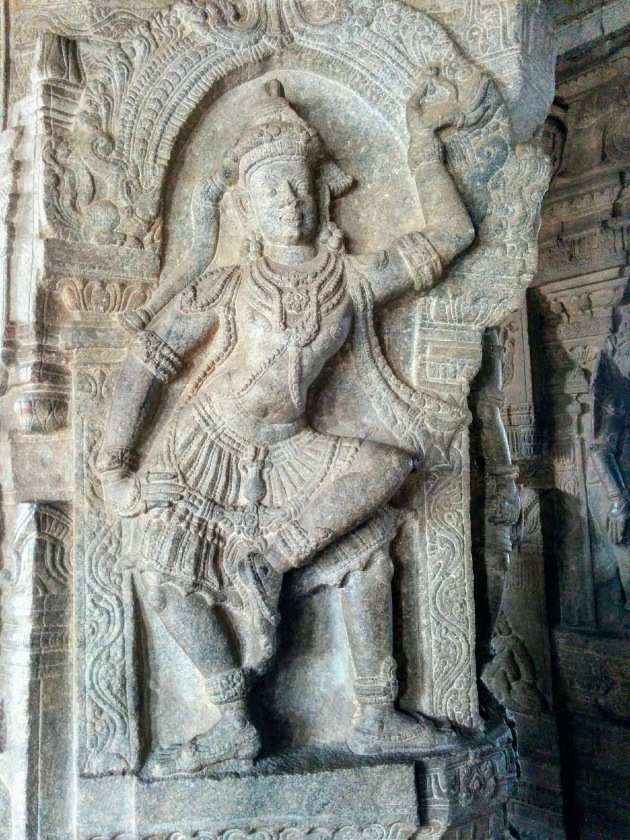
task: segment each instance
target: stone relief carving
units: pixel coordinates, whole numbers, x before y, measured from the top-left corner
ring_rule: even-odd
[[[547,710],[547,703],[537,684],[537,674],[532,658],[523,641],[514,631],[505,615],[501,614],[498,620],[494,641],[497,651],[495,656],[488,666],[484,675],[497,694],[499,700],[510,709],[518,712],[533,713]]]
[[[600,510],[601,504],[595,511],[599,528],[603,525],[609,542],[608,551],[599,551],[595,567],[595,583],[599,624],[614,628],[615,624],[623,623],[623,604],[629,602],[630,588],[628,561],[628,527],[630,523],[630,500],[629,485],[630,453],[628,449],[628,418],[630,414],[628,399],[628,379],[630,375],[630,318],[627,306],[621,310],[620,320],[614,332],[609,336],[598,356],[591,387],[592,397],[592,435],[589,447],[590,457],[600,481],[606,501],[606,511]]]
[[[544,158],[531,147],[520,147],[512,154],[503,137],[507,127],[500,108],[491,119],[479,120],[472,133],[465,125],[444,139],[459,186],[469,199],[473,215],[483,221],[485,249],[476,249],[450,273],[449,289],[418,300],[418,316],[454,324],[465,322],[479,325],[498,316],[516,299],[533,264],[537,206],[546,176]],[[453,718],[471,719],[473,704],[462,706],[461,694],[469,679],[468,641],[459,617],[467,614],[457,587],[465,587],[465,573],[457,558],[465,551],[464,524],[452,521],[453,511],[461,508],[458,483],[466,480],[459,441],[448,447],[465,419],[465,411],[448,397],[435,399],[447,377],[459,382],[473,373],[475,366],[474,356],[437,366],[433,361],[419,362],[421,377],[428,385],[409,391],[396,379],[375,378],[372,385],[388,396],[377,403],[375,417],[379,427],[391,425],[415,452],[424,433],[420,417],[429,432],[431,457],[427,459],[426,492],[433,499],[426,535],[428,553],[438,561],[427,563],[435,580],[428,581],[433,612],[444,624],[435,641],[437,661],[423,691],[431,687],[426,711],[439,717],[445,708]],[[128,573],[112,560],[122,549],[120,527],[104,519],[96,486],[86,521],[89,556],[104,558],[87,573],[86,617],[91,615],[98,629],[88,642],[86,692],[87,773],[135,765],[136,745],[134,714],[129,704],[135,678],[129,669],[129,655],[133,642],[127,590]],[[99,311],[126,310],[128,319],[138,329],[176,293],[178,285],[191,284],[210,262],[218,233],[216,183],[197,196],[196,233],[189,260],[172,279],[164,278],[157,293],[139,308],[109,303],[119,286],[105,283],[109,296],[105,299],[99,284],[91,299],[104,300]],[[159,63],[181,34],[168,29],[163,41],[151,39],[146,52],[133,48],[140,74],[149,60]],[[226,352],[230,346],[229,295],[236,278],[216,276],[222,297],[216,301],[221,319],[221,341]],[[493,305],[484,294],[474,294],[475,283],[490,270],[499,277],[507,294]],[[82,457],[92,464],[104,405],[95,411],[95,419],[81,426],[88,433]],[[453,87],[443,74],[425,73],[424,82],[430,101]],[[151,338],[137,347],[146,364],[164,365],[166,358]],[[76,304],[76,281],[63,281],[64,300],[78,311],[99,309],[94,303]],[[376,361],[371,370],[378,371],[381,350],[366,325],[364,339]],[[401,23],[388,13],[386,30],[381,19],[369,29],[369,38]],[[514,214],[509,217],[491,211],[505,205],[502,196],[506,188],[514,192],[508,203]],[[475,72],[462,76],[473,92],[475,84],[486,85],[484,78]],[[366,38],[370,17],[357,19],[356,38]],[[188,307],[203,309],[204,299],[189,291]],[[137,105],[124,104],[117,111],[129,110],[138,126]],[[157,372],[163,378],[179,361],[173,359]],[[485,90],[493,111],[497,100],[490,84]],[[361,302],[369,326],[371,301]],[[424,30],[433,39],[436,27],[427,21]],[[487,182],[483,175],[488,167],[496,174]],[[499,236],[505,242],[498,251],[492,244]],[[328,188],[332,194],[343,185],[343,179]],[[115,50],[110,63],[115,67],[121,58]],[[437,656],[437,650],[448,645],[449,655]],[[103,601],[109,605],[105,613],[95,607]],[[168,159],[165,144],[158,160]],[[82,68],[87,68],[90,60],[82,54]],[[328,234],[332,243],[338,235],[332,228]],[[436,49],[441,49],[443,35],[436,38]],[[400,45],[397,28],[390,35]],[[153,164],[141,167],[142,171],[153,172]],[[88,417],[95,406],[85,402]],[[106,364],[101,373],[107,379],[110,372]],[[430,470],[431,458],[436,462],[436,470]],[[147,154],[157,154],[149,144]],[[163,15],[152,26],[162,25]],[[92,383],[85,396],[94,392]],[[154,116],[151,125],[161,124]]]
[[[481,559],[500,578],[520,503],[501,425],[496,376],[500,362],[488,330],[518,305],[535,269],[539,205],[548,177],[547,159],[536,143],[515,144],[517,109],[497,89],[512,97],[521,77],[497,81],[467,59],[434,19],[396,1],[181,0],[102,9],[78,4],[16,14],[12,121],[26,125],[16,142],[22,173],[20,204],[19,272],[36,280],[10,304],[7,353],[16,463],[39,459],[46,443],[74,465],[69,478],[38,476],[39,497],[72,499],[73,566],[65,565],[64,617],[72,608],[77,635],[60,654],[60,674],[67,675],[71,647],[79,694],[69,684],[47,750],[70,774],[51,821],[76,808],[77,836],[224,837],[243,805],[243,836],[324,836],[441,837],[455,825],[472,837],[506,830],[503,805],[515,785],[511,735],[497,710],[477,698],[469,489],[468,388],[481,363],[489,378],[474,394],[486,462],[484,501],[494,535]],[[337,796],[337,773],[354,783],[362,810],[331,803],[329,817],[306,807],[298,819],[286,814],[285,787]],[[468,46],[488,67],[511,50],[512,28],[491,52],[492,31]],[[377,788],[380,773],[394,794],[385,806],[366,811],[364,786]],[[185,784],[213,808],[212,815],[188,808],[177,792]],[[246,787],[274,806],[267,821],[247,802]],[[498,611],[498,584],[490,594],[488,634]],[[230,812],[221,784],[234,785],[238,805]],[[374,179],[365,161],[373,153],[384,174]],[[76,722],[63,709],[73,698],[79,711]],[[415,763],[421,759],[427,790],[418,781]],[[109,820],[117,792],[122,811]]]
[[[473,563],[475,571],[477,637],[476,642],[477,665],[480,676],[496,654],[493,638],[495,634],[511,552],[519,540],[522,520],[522,507],[519,491],[515,481],[519,473],[518,467],[512,464],[507,436],[501,413],[504,402],[502,375],[505,353],[496,330],[487,330],[483,337],[481,369],[472,385],[470,400],[473,414],[473,431],[471,437],[471,450],[474,480],[471,501],[472,508],[484,510],[484,517],[476,520],[473,534]],[[480,683],[480,700],[491,708],[494,698],[486,696],[485,681]]]
[[[11,811],[24,807],[28,821],[40,820],[44,831],[50,830],[56,821],[56,811],[63,816],[64,792],[52,794],[40,811],[44,794],[39,777],[38,766],[28,760],[31,755],[39,755],[58,764],[58,783],[62,788],[69,783],[68,753],[64,747],[65,733],[69,730],[71,666],[70,660],[72,605],[71,599],[72,573],[70,553],[70,518],[62,506],[44,503],[18,505],[12,544],[12,562],[4,564],[0,580],[2,591],[2,632],[0,640],[0,673],[2,677],[2,705],[6,715],[6,740],[0,758],[8,795],[3,803],[3,819],[10,819]],[[21,713],[24,706],[30,710],[28,719]],[[51,715],[48,706],[54,697],[54,710]],[[14,836],[12,827],[8,836]]]
[[[344,585],[344,621],[353,664],[357,716],[347,738],[351,751],[368,755],[434,746],[439,738],[427,721],[415,722],[395,711],[396,666],[392,656],[389,544],[396,530],[384,506],[409,475],[412,455],[422,458],[423,412],[400,396],[385,407],[399,415],[392,445],[322,434],[308,425],[307,404],[310,389],[324,365],[349,341],[356,356],[370,351],[372,306],[408,293],[425,294],[439,279],[445,266],[471,243],[473,226],[442,161],[436,130],[478,122],[492,110],[488,81],[475,74],[439,104],[426,103],[427,94],[440,80],[429,79],[411,96],[407,109],[411,165],[428,225],[422,233],[406,234],[384,251],[357,257],[343,256],[343,234],[329,219],[329,199],[349,189],[351,181],[328,156],[322,138],[291,107],[279,82],[268,81],[223,169],[211,183],[218,196],[231,186],[244,232],[243,265],[208,271],[169,303],[135,337],[120,376],[98,462],[106,503],[121,516],[140,517],[141,539],[138,590],[203,676],[209,698],[222,712],[215,726],[184,743],[153,752],[143,770],[151,778],[199,771],[255,758],[261,745],[246,705],[251,683],[273,655],[282,577],[304,566],[306,579],[294,582],[302,593],[321,585]],[[189,381],[148,469],[133,473],[135,450],[159,385],[169,383],[216,330],[203,362]],[[381,392],[392,380],[380,358],[354,362],[372,386],[364,397],[370,404],[383,399],[371,384],[381,377]]]
[[[357,838],[372,837],[376,840],[407,840],[414,833],[414,828],[403,823],[394,823],[390,825],[383,825],[374,823],[366,826],[342,826],[338,828],[326,830],[321,828],[301,830],[293,827],[277,830],[264,829],[251,831],[242,831],[233,829],[223,832],[205,831],[190,833],[177,831],[162,835],[153,834],[149,837],[141,837],[130,834],[117,834],[115,838],[107,838],[100,836],[91,838],[91,840],[225,840],[228,836],[237,840],[285,840],[289,837],[296,840],[309,840],[313,838],[324,840],[335,840],[340,837],[352,839]]]

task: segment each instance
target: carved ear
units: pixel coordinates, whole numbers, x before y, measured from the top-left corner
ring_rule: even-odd
[[[249,196],[246,190],[240,187],[236,187],[232,192],[232,196],[235,207],[241,223],[245,226],[251,214],[251,204]]]
[[[325,184],[328,188],[332,198],[338,198],[346,194],[350,189],[354,182],[354,178],[350,175],[345,173],[333,160],[329,159],[319,166],[318,178],[319,184]]]

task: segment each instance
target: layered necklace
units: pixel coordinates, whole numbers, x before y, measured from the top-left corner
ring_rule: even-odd
[[[251,285],[248,297],[253,306],[270,321],[275,331],[283,335],[296,347],[303,348],[312,343],[319,331],[322,318],[334,310],[344,297],[343,270],[343,260],[328,252],[322,266],[309,273],[297,271],[285,273],[274,270],[266,258],[262,257],[251,266]]]
[[[304,408],[301,385],[302,373],[302,351],[315,340],[320,331],[322,319],[340,305],[345,295],[345,285],[343,281],[344,263],[338,256],[328,252],[322,266],[311,272],[294,271],[286,273],[275,270],[266,258],[262,257],[252,264],[250,270],[251,282],[247,284],[247,301],[270,322],[276,334],[282,336],[284,340],[260,366],[242,391],[247,392],[270,366],[288,351],[290,360],[290,391],[293,402],[300,409]]]

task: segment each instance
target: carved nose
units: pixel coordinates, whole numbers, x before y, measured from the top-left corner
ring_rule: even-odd
[[[282,197],[286,200],[293,202],[296,198],[296,193],[294,189],[288,180],[284,180],[280,186],[280,193]]]

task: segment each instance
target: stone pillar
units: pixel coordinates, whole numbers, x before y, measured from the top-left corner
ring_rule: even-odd
[[[553,471],[554,507],[543,514],[543,531],[552,560],[551,571],[560,590],[554,637],[555,702],[563,738],[568,834],[580,838],[615,838],[628,832],[627,809],[618,792],[627,787],[628,649],[624,626],[627,622],[622,585],[629,551],[627,531],[614,539],[607,520],[615,489],[597,464],[610,457],[627,481],[627,455],[619,441],[621,417],[629,413],[623,397],[613,406],[618,394],[627,393],[627,371],[615,361],[627,337],[628,269],[628,68],[627,47],[619,49],[624,39],[614,18],[613,2],[584,18],[581,32],[578,18],[565,24],[560,34],[583,42],[560,63],[555,105],[547,124],[547,141],[555,159],[556,174],[544,205],[538,285],[532,296],[532,312],[541,325],[540,379],[545,388],[541,403],[548,440],[548,465]]]
[[[72,575],[69,540],[70,520],[62,506],[45,503],[25,503],[17,506],[12,548],[14,561],[12,566],[4,566],[2,586],[3,601],[0,670],[2,677],[2,716],[3,740],[0,758],[0,773],[9,792],[11,815],[5,817],[11,829],[6,836],[19,840],[33,840],[44,837],[69,838],[72,832],[73,774],[73,692],[71,642],[72,618]],[[42,774],[42,766],[50,766],[52,773]]]
[[[530,343],[537,341],[531,332],[526,306],[503,322],[499,335],[505,352],[503,367],[503,383],[506,400],[503,415],[513,460],[519,470],[518,480],[522,502],[522,536],[511,557],[502,604],[502,614],[495,643],[498,652],[488,675],[489,682],[498,697],[513,713],[516,723],[521,774],[518,794],[510,805],[513,823],[524,835],[534,838],[565,838],[557,725],[555,716],[548,606],[550,597],[545,574],[545,546],[547,534],[542,534],[554,479],[544,457],[542,425],[537,418],[537,396],[534,392],[536,364],[532,359]]]

